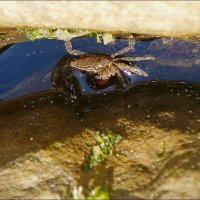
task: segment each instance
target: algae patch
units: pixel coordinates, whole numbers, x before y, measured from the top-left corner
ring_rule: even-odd
[[[90,169],[96,166],[110,156],[111,156],[114,154],[115,150],[115,145],[119,143],[123,139],[121,135],[117,134],[115,134],[111,131],[107,131],[102,133],[97,132],[96,139],[96,145],[94,146],[93,147],[90,155],[89,156],[87,163],[85,165],[85,169]]]
[[[108,192],[101,189],[101,187],[99,186],[96,187],[89,192],[89,194],[84,194],[84,192],[82,186],[78,186],[77,188],[76,185],[73,189],[72,194],[72,199],[77,200],[75,199],[90,200],[94,200],[98,199],[100,200],[105,199],[103,200],[108,200],[110,199],[109,196]]]
[[[107,33],[96,31],[89,30],[75,29],[66,29],[48,28],[50,29],[44,28],[19,28],[18,30],[26,35],[27,39],[32,40],[44,38],[51,39],[55,39],[67,41],[70,40],[75,37],[86,36],[92,37],[96,37],[97,42],[100,43],[103,41],[104,44],[108,44],[110,42],[114,41],[114,38],[112,34],[111,33]]]

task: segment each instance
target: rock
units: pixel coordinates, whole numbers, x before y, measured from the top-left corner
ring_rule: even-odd
[[[124,1],[120,2],[110,1],[88,2],[76,1],[59,2],[53,1],[50,2],[46,1],[42,2],[32,1],[33,2],[25,1],[15,1],[9,2],[4,1],[0,3],[0,27],[22,27],[26,26],[31,27],[71,28],[88,29],[99,30],[107,32],[111,31],[115,32],[118,31],[138,33],[144,34],[147,33],[155,35],[176,36],[192,36],[200,34],[200,28],[199,24],[200,18],[200,11],[199,13],[200,2],[190,2],[184,1],[180,2],[176,1],[165,1],[157,2],[147,1],[143,2],[135,1]]]
[[[91,110],[85,114],[83,121],[79,118],[69,105],[56,102],[52,104],[47,102],[39,103],[33,108],[19,108],[19,100],[10,102],[17,108],[14,112],[11,106],[9,110],[0,104],[0,181],[0,198],[5,199],[62,199],[71,197],[65,192],[76,186],[82,186],[85,192],[97,186],[101,186],[109,189],[109,193],[112,199],[132,199],[137,197],[148,199],[172,199],[177,198],[184,199],[197,199],[200,195],[200,154],[199,125],[196,121],[200,118],[199,99],[188,93],[195,91],[199,98],[199,87],[184,86],[184,88],[178,87],[180,95],[176,96],[176,91],[172,92],[170,86],[159,85],[148,85],[136,88],[128,95],[107,95],[90,102]],[[123,141],[115,146],[116,156],[111,156],[91,170],[84,170],[83,166],[95,143],[96,131],[110,130],[125,137]],[[151,118],[146,118],[146,109],[151,107]],[[175,91],[175,84],[171,86]],[[132,106],[126,110],[128,105]],[[192,114],[187,111],[192,110]],[[173,122],[171,118],[173,112]],[[135,102],[138,106],[134,107]],[[187,127],[191,127],[188,131]]]

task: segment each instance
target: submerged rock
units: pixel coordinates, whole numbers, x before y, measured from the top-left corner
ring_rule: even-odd
[[[169,82],[167,83],[153,83],[141,86],[136,86],[128,92],[123,94],[112,94],[80,102],[78,108],[55,100],[52,104],[50,100],[42,101],[35,99],[34,107],[28,104],[32,100],[26,97],[22,101],[30,106],[23,108],[18,107],[20,100],[19,99],[9,103],[0,105],[0,125],[1,129],[0,138],[0,194],[1,198],[43,198],[53,198],[57,199],[70,197],[70,191],[75,186],[82,185],[85,192],[98,185],[108,189],[111,197],[123,199],[138,197],[143,198],[155,198],[164,199],[169,198],[194,199],[200,196],[199,190],[200,144],[199,136],[200,126],[199,122],[200,114],[200,87],[196,84],[177,84]],[[126,139],[116,146],[116,156],[112,156],[92,169],[85,171],[82,167],[95,143],[95,131],[104,131],[111,130],[115,133],[120,134]],[[82,117],[78,116],[80,109],[84,111]]]

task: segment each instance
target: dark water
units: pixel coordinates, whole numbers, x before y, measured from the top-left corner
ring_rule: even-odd
[[[1,53],[0,58],[0,97],[1,101],[7,101],[25,95],[39,92],[49,90],[52,88],[51,77],[51,73],[54,68],[60,59],[67,53],[65,49],[64,42],[56,40],[40,39],[42,40],[29,41],[18,43],[13,45]],[[200,42],[191,40],[186,40],[171,38],[161,38],[149,41],[137,41],[136,46],[136,51],[124,54],[129,57],[151,55],[157,58],[153,61],[142,61],[136,62],[137,66],[146,71],[149,76],[145,77],[133,74],[133,75],[126,74],[129,78],[130,87],[137,84],[145,83],[149,81],[166,80],[189,82],[200,82]],[[96,53],[111,54],[127,46],[128,45],[127,40],[117,40],[114,44],[104,45],[96,42],[96,38],[77,38],[73,40],[73,48],[90,53]],[[115,91],[117,87],[114,85],[100,90],[95,90],[89,87],[86,80],[87,76],[76,69],[75,76],[79,81],[83,94],[94,94]]]

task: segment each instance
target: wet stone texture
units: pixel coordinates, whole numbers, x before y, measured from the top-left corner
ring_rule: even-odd
[[[112,198],[126,199],[135,197],[139,198],[180,199],[196,199],[200,197],[200,89],[198,85],[169,83],[152,83],[141,86],[137,86],[129,92],[122,94],[111,94],[101,97],[95,98],[89,102],[81,102],[81,106],[75,108],[60,101],[40,101],[35,97],[34,106],[20,107],[19,100],[0,105],[0,198],[5,199],[9,198],[54,199],[68,198],[70,189],[77,185],[82,185],[85,192],[98,185],[107,188]],[[86,170],[82,167],[95,143],[95,137],[96,131],[104,131],[111,130],[115,133],[123,135],[125,139],[116,146],[116,155],[109,158],[91,170]],[[84,111],[81,118],[77,113],[80,109]],[[30,99],[23,98],[22,104]]]

